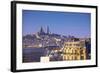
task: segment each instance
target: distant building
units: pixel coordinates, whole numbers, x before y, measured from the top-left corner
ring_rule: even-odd
[[[37,33],[41,35],[46,35],[50,34],[49,27],[50,26],[47,26],[46,31],[42,28],[44,27],[41,27],[39,32]]]
[[[41,36],[41,34],[45,34],[43,27],[41,27],[39,32],[38,32]]]
[[[47,25],[47,34],[51,33],[49,31],[49,27]]]
[[[63,60],[85,60],[86,58],[86,51],[85,42],[81,41],[68,41],[70,42],[65,42],[63,48]]]
[[[62,53],[61,48],[58,47],[60,46],[49,46],[47,49],[48,52],[47,53],[48,57],[49,55],[50,61],[61,61],[62,60],[61,51]]]

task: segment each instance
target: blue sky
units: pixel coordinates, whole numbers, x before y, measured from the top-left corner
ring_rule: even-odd
[[[45,30],[46,32],[46,27],[49,26],[50,32],[53,33],[64,35],[71,35],[77,37],[88,37],[91,33],[90,34],[91,26],[91,19],[90,21],[91,17],[91,14],[89,13],[84,13],[68,12],[61,12],[45,11],[41,11],[27,10],[23,10],[22,15],[22,25],[23,25],[22,27],[23,31],[22,29],[23,35],[24,35],[32,33],[35,33],[39,31],[41,27],[42,26]]]

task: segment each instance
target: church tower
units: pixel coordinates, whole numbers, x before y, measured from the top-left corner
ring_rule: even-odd
[[[45,32],[44,31],[42,27],[42,25],[40,31],[41,34]]]
[[[47,34],[49,34],[49,27],[47,25]]]

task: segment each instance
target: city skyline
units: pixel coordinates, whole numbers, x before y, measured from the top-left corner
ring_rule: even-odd
[[[55,33],[57,34],[64,35],[68,36],[66,35],[71,35],[77,37],[90,37],[90,32],[91,28],[90,30],[91,25],[90,27],[91,22],[90,20],[91,16],[90,13],[84,13],[68,12],[61,12],[41,11],[27,10],[23,10],[22,20],[23,28],[22,26],[23,35],[35,33],[39,31],[41,27],[45,28],[45,31],[47,26],[48,26],[50,30],[51,33]]]

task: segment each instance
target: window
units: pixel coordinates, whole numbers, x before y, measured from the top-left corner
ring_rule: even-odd
[[[77,54],[77,50],[75,50],[75,54]]]
[[[81,56],[81,60],[84,60],[84,56]]]
[[[82,54],[85,52],[82,50],[79,52]]]
[[[77,56],[75,56],[75,60],[77,60]]]
[[[72,46],[72,44],[68,44],[71,46]]]

